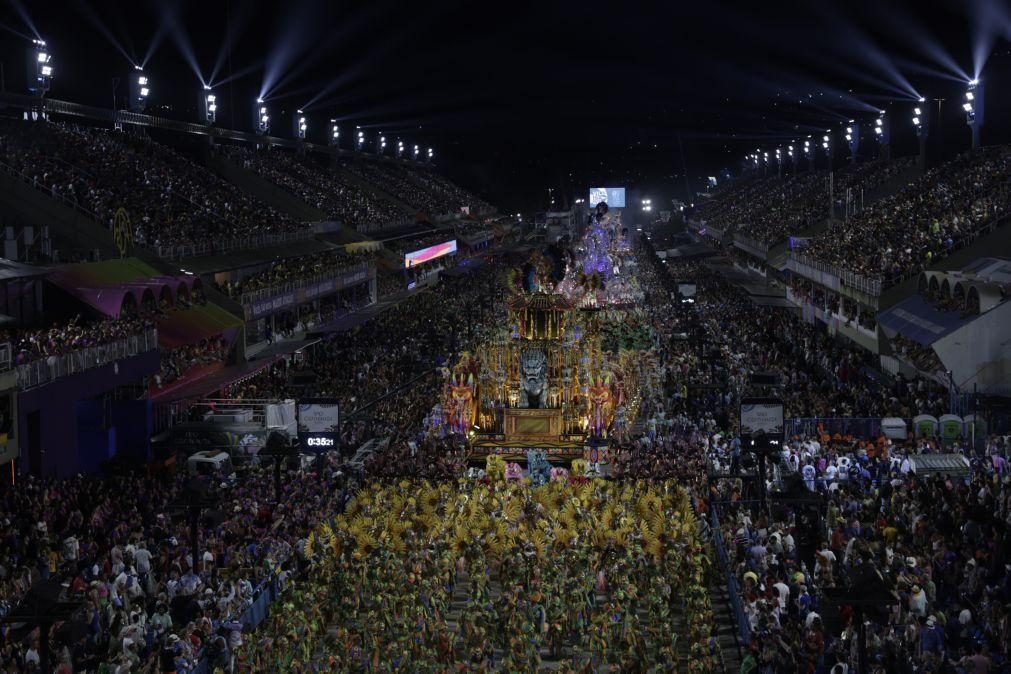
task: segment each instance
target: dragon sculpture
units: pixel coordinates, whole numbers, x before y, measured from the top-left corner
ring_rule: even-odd
[[[546,408],[548,404],[547,361],[545,353],[539,350],[530,350],[523,353],[521,357],[521,371],[519,408]]]

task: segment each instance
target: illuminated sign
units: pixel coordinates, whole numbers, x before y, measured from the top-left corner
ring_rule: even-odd
[[[457,241],[454,239],[419,250],[405,254],[405,267],[410,268],[434,259],[457,252]]]

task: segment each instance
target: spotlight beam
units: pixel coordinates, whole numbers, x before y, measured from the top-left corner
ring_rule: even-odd
[[[208,80],[204,76],[201,69],[188,33],[180,17],[180,10],[178,6],[173,6],[168,3],[162,3],[160,7],[160,25],[166,25],[173,41],[183,57],[203,86],[208,85]]]
[[[101,19],[94,10],[87,2],[87,0],[78,0],[77,5],[78,9],[107,40],[131,65],[135,66],[139,65],[135,56],[127,50],[123,43],[116,37],[110,28],[103,23]]]
[[[148,63],[153,56],[155,52],[161,44],[165,37],[167,32],[167,27],[165,23],[160,22],[152,38],[144,57],[139,64],[142,69],[146,68]]]
[[[22,20],[26,28],[31,31],[35,39],[42,39],[40,34],[28,11],[21,0],[9,0],[12,6]]]

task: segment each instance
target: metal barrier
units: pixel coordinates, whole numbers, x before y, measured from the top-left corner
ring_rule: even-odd
[[[325,281],[331,280],[349,274],[368,270],[371,265],[367,262],[363,262],[358,265],[349,268],[332,270],[309,277],[274,285],[256,290],[241,293],[238,299],[241,304],[247,305],[257,301],[266,299]]]
[[[90,219],[100,222],[97,215],[79,204],[76,199],[72,199],[58,192],[54,193],[50,187],[38,182],[34,177],[29,175],[0,160],[0,169],[9,175],[18,179],[75,211],[84,215]]]
[[[8,342],[6,343],[0,344],[0,371],[7,371],[11,369],[12,365],[12,345]]]
[[[105,344],[81,349],[57,356],[53,355],[27,363],[17,365],[16,369],[17,387],[23,390],[46,384],[59,378],[75,374],[143,353],[158,349],[157,329],[152,328],[147,331]]]
[[[710,503],[710,513],[713,543],[717,558],[717,562],[725,576],[727,585],[730,604],[737,624],[737,635],[742,648],[747,648],[750,643],[750,624],[744,611],[732,564],[724,542],[718,516],[718,511],[715,503]]]
[[[859,438],[869,439],[879,437],[881,433],[881,418],[860,418],[836,417],[834,418],[794,418],[786,420],[786,427],[787,435],[795,435],[810,436],[818,434],[820,429],[831,436],[838,434],[844,436],[849,434]],[[904,419],[909,429],[913,428],[911,419]]]
[[[733,240],[734,246],[763,260],[767,258],[770,246],[766,243],[754,238],[738,233],[733,233]]]
[[[212,241],[195,244],[173,245],[160,245],[154,247],[157,256],[164,259],[179,260],[189,257],[224,254],[235,251],[281,244],[295,243],[313,239],[315,235],[314,229],[306,229],[293,232],[273,233],[266,233],[235,238],[219,241]]]
[[[840,285],[849,287],[865,294],[875,297],[880,297],[882,290],[882,281],[878,279],[872,279],[844,270],[837,266],[826,263],[795,251],[791,251],[788,263],[791,271],[815,281],[827,287],[838,289]],[[824,279],[825,275],[835,278]]]

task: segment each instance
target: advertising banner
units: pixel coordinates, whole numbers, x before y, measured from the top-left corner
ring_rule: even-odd
[[[419,250],[405,254],[404,267],[411,268],[446,255],[452,254],[457,252],[457,241],[454,239]]]

